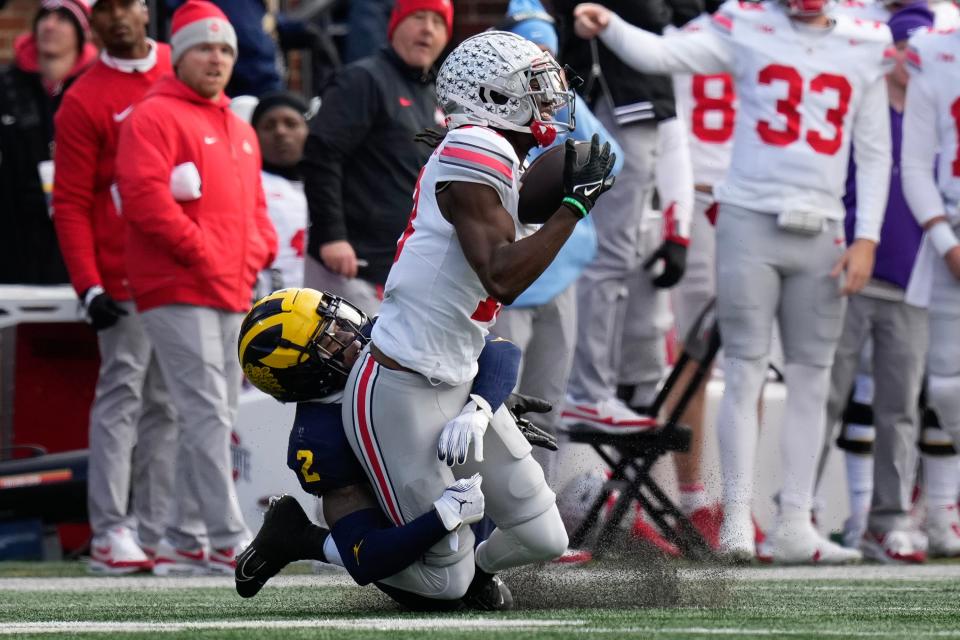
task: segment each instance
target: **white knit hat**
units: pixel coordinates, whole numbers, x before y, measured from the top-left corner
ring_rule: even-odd
[[[206,43],[224,43],[230,46],[236,55],[238,51],[237,38],[234,29],[223,12],[214,4],[205,0],[189,0],[173,13],[170,43],[172,51],[172,61],[175,65],[188,49],[196,45]]]

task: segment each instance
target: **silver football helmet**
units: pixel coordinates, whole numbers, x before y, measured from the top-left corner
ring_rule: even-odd
[[[559,131],[573,130],[574,93],[568,88],[562,69],[550,53],[541,50],[533,43],[518,35],[501,31],[488,31],[469,38],[456,47],[440,68],[436,85],[439,103],[445,115],[448,129],[471,124],[532,134],[542,146],[549,144]],[[554,117],[562,110],[567,114],[563,122]]]

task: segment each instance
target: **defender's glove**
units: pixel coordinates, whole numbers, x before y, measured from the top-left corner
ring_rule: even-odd
[[[668,237],[660,246],[643,264],[643,268],[648,271],[654,266],[655,262],[662,259],[664,263],[663,271],[651,281],[656,288],[670,288],[677,284],[684,274],[687,254],[687,243],[681,238],[672,238]]]
[[[611,174],[616,158],[615,154],[611,153],[609,143],[605,142],[601,148],[599,134],[594,134],[591,139],[589,156],[584,162],[579,161],[575,140],[568,138],[565,144],[564,171],[563,180],[564,198],[561,202],[580,217],[586,217],[602,193],[613,187],[614,178]]]
[[[106,329],[116,324],[121,317],[129,315],[127,311],[121,307],[98,285],[88,290],[84,297],[84,304],[90,323],[97,332]]]
[[[555,436],[539,428],[521,416],[529,412],[538,413],[546,413],[552,410],[552,405],[541,398],[523,395],[518,393],[512,393],[507,399],[505,404],[523,435],[532,446],[537,446],[553,451],[558,451],[558,444]]]
[[[471,441],[474,446],[474,459],[478,462],[483,462],[483,439],[486,429],[493,417],[493,413],[487,401],[480,396],[472,393],[469,401],[458,416],[446,424],[441,433],[437,451],[438,459],[446,462],[448,466],[465,463]]]

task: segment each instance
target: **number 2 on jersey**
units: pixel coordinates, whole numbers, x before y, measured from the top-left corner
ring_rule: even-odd
[[[757,122],[757,133],[764,142],[776,146],[787,146],[799,140],[801,136],[801,122],[802,118],[799,107],[803,97],[804,86],[803,79],[797,70],[786,65],[772,64],[760,70],[757,81],[763,85],[782,83],[786,85],[786,95],[777,101],[776,108],[778,113],[783,116],[783,126],[779,128],[764,120]],[[825,112],[825,119],[833,128],[832,136],[828,137],[823,133],[812,129],[808,130],[805,137],[806,141],[815,152],[826,155],[834,155],[842,146],[844,118],[847,112],[852,94],[852,87],[845,77],[833,74],[821,73],[812,79],[809,85],[809,92],[817,94],[832,92],[836,93],[836,105]]]
[[[321,476],[317,473],[310,470],[314,459],[313,451],[305,449],[297,450],[297,460],[303,462],[301,469],[301,474],[307,483],[319,481]]]

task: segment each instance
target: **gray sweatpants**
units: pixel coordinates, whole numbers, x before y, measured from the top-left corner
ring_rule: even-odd
[[[176,500],[166,534],[175,547],[194,548],[201,543],[198,524],[202,524],[211,547],[228,548],[243,541],[250,535],[242,516],[232,475],[233,469],[230,441],[236,415],[241,372],[236,353],[239,329],[243,314],[189,305],[167,305],[141,313],[148,333],[156,347],[159,364],[180,420],[179,448],[176,466],[175,489]]]
[[[653,122],[623,126],[617,125],[608,108],[598,108],[596,115],[615,136],[625,152],[624,165],[614,187],[600,199],[591,214],[598,236],[598,254],[580,277],[577,286],[578,327],[574,363],[569,385],[569,394],[580,401],[598,401],[614,396],[618,382],[655,387],[666,367],[663,341],[664,317],[669,318],[666,293],[653,287],[649,275],[642,267],[645,256],[658,245],[661,232],[645,219],[650,208],[654,187],[657,128]]]
[[[873,412],[876,436],[874,446],[874,486],[868,524],[869,530],[878,533],[908,529],[910,525],[909,512],[917,458],[917,443],[919,434],[918,401],[923,377],[928,335],[926,310],[903,303],[854,294],[848,302],[843,332],[835,356],[831,373],[831,388],[827,409],[828,443],[847,403],[860,363],[861,353],[868,338],[872,338],[872,354],[871,365],[874,382]]]
[[[359,278],[347,278],[331,271],[310,255],[305,255],[303,286],[330,293],[344,298],[359,308],[370,317],[376,316],[382,301],[378,297],[375,285]]]
[[[135,521],[140,540],[145,546],[155,546],[163,533],[173,493],[174,466],[178,428],[175,414],[150,341],[133,302],[119,302],[128,313],[113,326],[97,333],[101,363],[90,417],[88,487],[88,508],[92,530],[96,536],[116,526],[133,526]],[[133,487],[133,508],[130,509],[131,483]]]
[[[523,356],[517,389],[519,393],[544,399],[553,405],[553,410],[545,414],[530,413],[525,418],[552,434],[556,434],[565,392],[573,362],[577,319],[575,286],[571,286],[548,303],[537,307],[519,308],[507,308],[501,313],[492,329],[492,333],[515,343],[523,351]],[[533,456],[544,470],[548,484],[552,485],[557,453],[539,447],[534,449]]]

